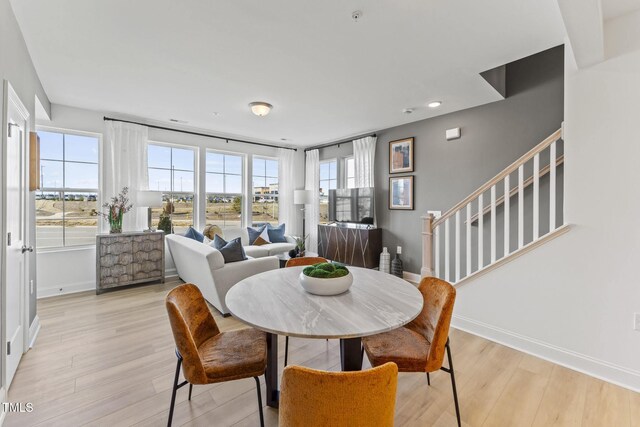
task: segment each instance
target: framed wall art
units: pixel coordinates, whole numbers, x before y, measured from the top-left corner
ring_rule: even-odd
[[[414,210],[414,176],[404,176],[400,177],[389,177],[389,209],[394,210]]]
[[[389,174],[400,173],[414,172],[414,153],[413,149],[414,145],[414,138],[405,138],[407,139],[398,140],[389,142]]]

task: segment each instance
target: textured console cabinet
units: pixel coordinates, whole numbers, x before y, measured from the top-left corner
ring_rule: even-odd
[[[96,284],[96,293],[99,294],[106,290],[123,286],[158,280],[164,282],[164,232],[137,232],[117,234],[100,234],[96,236],[96,265],[97,269]]]

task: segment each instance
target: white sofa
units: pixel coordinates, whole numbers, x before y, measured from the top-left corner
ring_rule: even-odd
[[[287,243],[270,243],[259,246],[249,245],[248,230],[244,227],[242,228],[225,228],[223,232],[224,234],[224,238],[227,242],[240,236],[246,255],[255,258],[259,258],[276,255],[288,252],[296,247],[295,240],[292,236],[285,236]]]
[[[225,302],[225,296],[229,289],[241,280],[259,273],[279,268],[278,258],[269,256],[258,258],[249,258],[248,260],[225,264],[222,253],[210,246],[180,235],[171,234],[166,236],[167,245],[176,267],[179,277],[186,282],[195,284],[201,291],[206,300],[226,316],[230,314]]]

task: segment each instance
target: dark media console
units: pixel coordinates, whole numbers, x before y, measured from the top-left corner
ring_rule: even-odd
[[[348,265],[367,268],[375,268],[379,266],[379,257],[382,250],[382,229],[368,225],[358,224],[339,224],[322,225],[318,225],[318,250],[319,256]]]

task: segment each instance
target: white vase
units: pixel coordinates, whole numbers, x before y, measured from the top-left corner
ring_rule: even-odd
[[[388,248],[384,246],[383,251],[380,255],[379,271],[386,273],[390,273],[390,267],[391,261],[390,254],[387,249]]]

